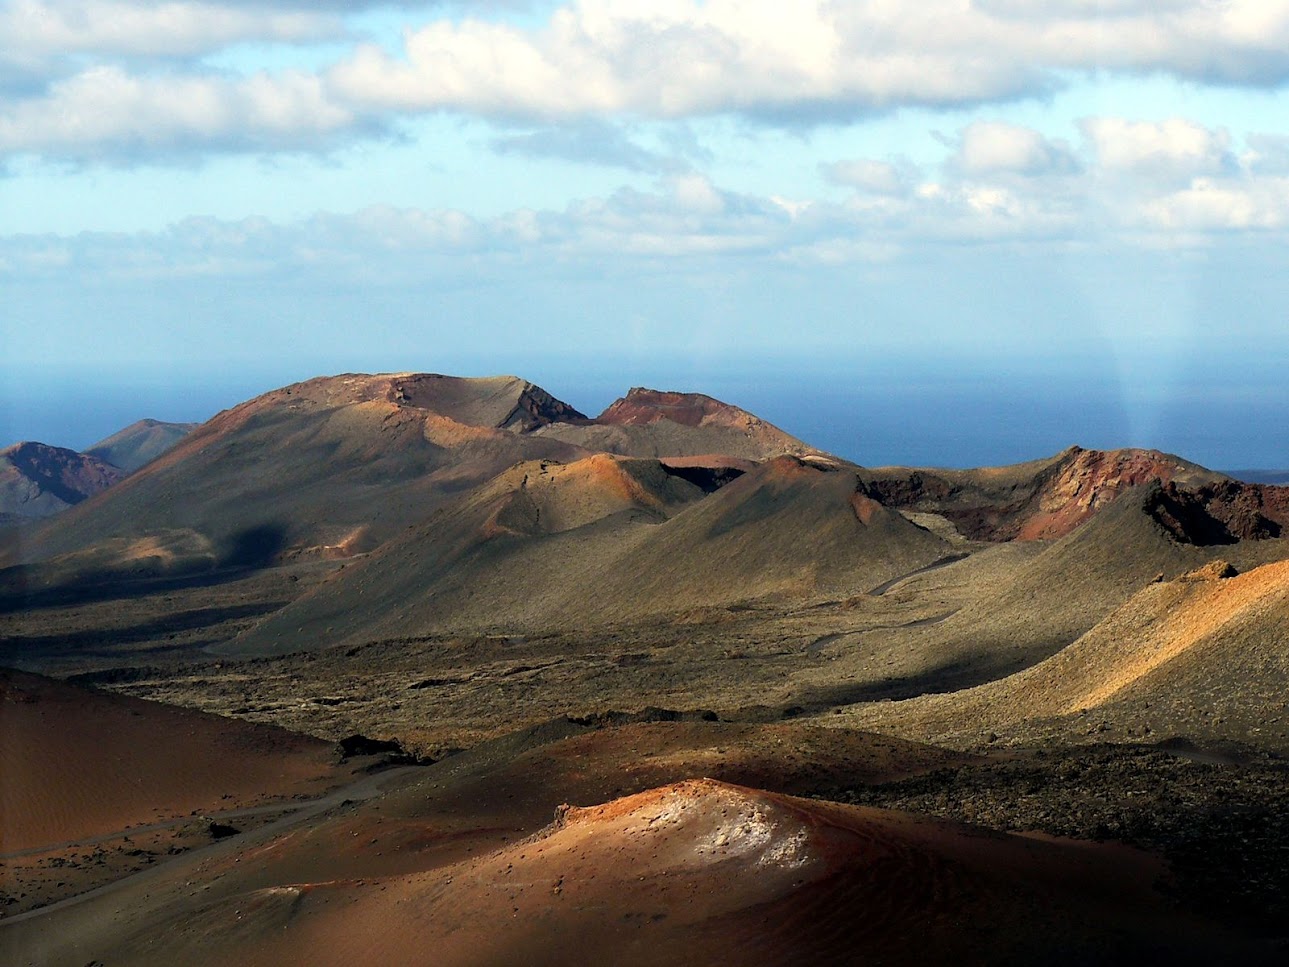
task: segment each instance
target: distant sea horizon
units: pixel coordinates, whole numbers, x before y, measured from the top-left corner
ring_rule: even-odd
[[[1149,387],[1124,386],[1112,373],[1086,365],[1016,366],[1013,370],[884,363],[812,367],[799,360],[758,360],[754,366],[723,360],[617,359],[596,367],[584,361],[539,357],[451,360],[428,364],[334,366],[334,360],[219,372],[142,371],[129,377],[104,373],[20,374],[0,369],[0,447],[26,439],[81,450],[141,418],[198,423],[251,397],[301,379],[344,372],[419,371],[464,375],[509,373],[528,379],[592,417],[633,386],[704,393],[747,410],[816,447],[868,466],[901,465],[954,468],[1003,465],[1045,458],[1074,445],[1092,449],[1138,447],[1162,450],[1222,472],[1281,473],[1289,466],[1289,394],[1265,380],[1224,380],[1220,377]]]

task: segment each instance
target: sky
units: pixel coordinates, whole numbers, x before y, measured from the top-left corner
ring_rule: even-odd
[[[0,443],[27,438],[80,449],[139,417],[195,421],[275,386],[325,373],[416,370],[471,375],[516,373],[592,414],[633,385],[709,392],[859,462],[972,466],[1038,458],[1069,446],[1155,446],[1221,469],[1289,465],[1289,0],[782,0],[370,3],[359,0],[0,0]]]

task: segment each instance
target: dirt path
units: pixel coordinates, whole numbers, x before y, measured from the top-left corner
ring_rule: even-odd
[[[891,579],[866,592],[872,596],[879,596],[883,595],[897,585],[915,576],[939,569],[961,561],[971,556],[970,553],[959,553],[946,556],[935,561],[930,564]]]

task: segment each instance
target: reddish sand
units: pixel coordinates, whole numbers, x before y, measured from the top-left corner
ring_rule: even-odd
[[[3,669],[0,680],[0,854],[80,840],[200,812],[228,810],[301,794],[316,795],[337,778],[330,744],[278,729],[75,687],[44,678]]]

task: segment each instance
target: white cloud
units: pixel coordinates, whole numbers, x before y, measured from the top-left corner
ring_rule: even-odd
[[[876,195],[900,195],[907,192],[913,171],[909,164],[897,165],[891,162],[868,159],[856,159],[831,163],[822,166],[825,177],[837,184],[850,186],[861,192]]]
[[[134,76],[117,67],[96,67],[52,85],[45,97],[27,100],[0,112],[0,154],[43,151],[75,157],[91,157],[144,151],[163,154],[197,143],[255,148],[278,148],[324,143],[330,135],[354,125],[357,119],[344,108],[328,100],[317,77],[305,73],[261,74],[234,80],[216,76]]]
[[[1289,78],[1289,1],[1116,3],[1108,26],[1103,4],[1066,2],[1052,12],[1035,3],[966,4],[957,0],[924,0],[917,4],[877,2],[860,5],[813,1],[787,5],[773,0],[678,0],[646,4],[608,0],[583,0],[560,8],[543,28],[534,30],[478,21],[436,22],[408,33],[402,57],[370,45],[336,67],[330,78],[344,96],[375,107],[402,110],[455,109],[496,115],[554,117],[614,111],[664,117],[730,112],[783,118],[854,117],[902,105],[952,106],[1037,94],[1062,82],[1059,71],[1157,71],[1202,81],[1271,85]]]
[[[1030,176],[1068,172],[1077,168],[1077,162],[1067,145],[1050,140],[1031,128],[999,121],[977,121],[967,126],[962,132],[955,163],[965,173],[972,176],[1000,174],[1013,174]]]
[[[1211,130],[1188,120],[1175,118],[1160,122],[1131,121],[1120,118],[1090,118],[1083,121],[1081,126],[1100,167],[1108,172],[1143,176],[1154,179],[1187,180],[1194,177],[1218,175],[1232,169],[1236,163],[1231,151],[1231,136],[1224,129]]]
[[[731,255],[774,262],[836,261],[848,256],[887,259],[936,247],[1016,246],[1028,252],[1061,250],[1099,238],[1153,249],[1209,245],[1234,232],[1281,244],[1289,240],[1289,177],[1229,160],[1229,134],[1186,122],[1145,123],[1105,117],[1086,124],[1082,165],[1057,168],[1059,177],[1031,176],[1055,143],[1021,127],[973,124],[946,140],[942,164],[918,167],[905,160],[846,159],[823,166],[826,177],[855,190],[839,202],[794,190],[790,196],[732,191],[693,171],[661,175],[650,190],[624,188],[549,211],[519,208],[488,219],[460,211],[374,205],[352,214],[321,214],[300,222],[185,220],[166,233],[0,239],[0,257],[10,274],[68,272],[129,276],[271,272],[293,265],[416,275],[425,263],[467,259],[479,265],[534,259],[568,260],[632,259],[659,262]],[[125,110],[137,119],[134,137],[158,139],[191,136],[230,137],[233,115],[253,115],[258,136],[270,140],[314,111],[314,79],[305,76],[297,92],[252,77],[232,103],[207,90],[178,88],[163,99],[155,89],[132,91],[128,79],[98,79],[106,93],[102,110]],[[1169,178],[1141,178],[1135,173],[1162,164],[1173,172]],[[50,123],[89,126],[96,118],[55,116]],[[346,124],[350,119],[323,115],[314,125],[323,137],[329,123]],[[114,128],[118,117],[97,119]],[[0,125],[0,146],[10,133]]]
[[[53,110],[80,117],[103,106],[86,77],[108,76],[121,83],[200,88],[208,105],[241,97],[245,78],[213,74],[205,58],[245,42],[304,44],[328,38],[349,44],[337,55],[327,46],[310,52],[313,60],[331,64],[309,78],[311,110],[283,112],[272,139],[263,138],[264,119],[251,111],[247,130],[203,139],[197,117],[187,119],[190,151],[316,148],[320,117],[335,134],[385,130],[404,116],[444,110],[507,122],[615,123],[632,118],[678,119],[726,114],[786,126],[858,119],[910,106],[944,109],[1041,96],[1081,75],[1161,73],[1203,83],[1273,87],[1289,80],[1289,0],[1062,0],[1058,2],[1010,0],[838,3],[822,0],[785,4],[778,0],[571,0],[537,22],[493,16],[497,3],[429,5],[435,19],[406,29],[400,44],[352,43],[361,31],[338,0],[311,6],[300,0],[211,0],[11,0],[0,8],[0,93],[0,123],[10,128],[9,148],[51,157],[107,154],[114,143],[145,144],[128,114],[110,110],[77,140],[72,126],[33,120]],[[963,165],[1030,174],[1067,162],[1061,145],[1029,139],[1023,130],[981,124],[963,140]],[[307,82],[273,69],[261,87],[299,91]],[[533,151],[559,151],[558,137],[531,140]],[[620,153],[618,162],[641,168],[649,160]],[[155,138],[167,151],[180,150],[182,138]],[[1131,132],[1107,132],[1119,142]]]
[[[112,0],[85,0],[73,3],[62,0],[11,0],[0,8],[0,49],[9,57],[33,60],[54,55],[93,54],[173,57],[199,54],[246,40],[299,42],[337,36],[341,31],[337,19],[302,11],[246,10],[219,4],[182,1],[155,4]]]
[[[1239,180],[1197,179],[1184,189],[1154,200],[1143,206],[1143,214],[1160,228],[1172,232],[1198,233],[1255,230],[1282,230],[1289,226],[1289,178],[1280,177],[1255,181]]]

